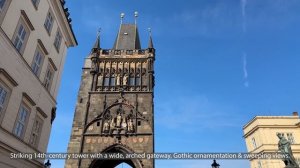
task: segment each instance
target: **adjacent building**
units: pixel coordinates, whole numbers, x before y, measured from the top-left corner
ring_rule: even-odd
[[[154,153],[154,147],[154,70],[155,50],[153,46],[151,34],[147,48],[141,48],[140,40],[137,25],[121,23],[114,46],[110,49],[103,49],[100,45],[100,39],[99,35],[91,52],[86,59],[82,71],[81,85],[79,91],[70,140],[68,147],[68,153],[121,153],[125,154],[132,153]],[[72,159],[66,160],[65,168],[83,168],[114,167],[125,162],[133,168],[154,168],[154,159],[129,159],[107,160],[98,158],[96,159]],[[125,17],[122,13],[121,18]],[[138,13],[135,13],[136,18]]]
[[[278,152],[278,142],[279,140],[277,136],[278,133],[284,135],[286,139],[290,141],[292,150],[295,158],[300,165],[300,120],[297,112],[294,112],[292,116],[257,116],[255,117],[243,127],[244,132],[244,136],[246,143],[247,149],[249,153],[275,152]],[[278,159],[269,159],[271,160],[266,159],[262,160],[252,159],[250,162],[251,168],[283,168],[284,164],[282,160]]]
[[[56,99],[58,91],[65,59],[68,47],[76,46],[77,42],[72,30],[71,21],[68,10],[64,6],[65,0],[0,0],[0,168],[7,168],[15,167],[30,168],[43,167],[43,160],[27,159],[10,159],[11,153],[46,153],[52,123],[55,117],[56,103]]]

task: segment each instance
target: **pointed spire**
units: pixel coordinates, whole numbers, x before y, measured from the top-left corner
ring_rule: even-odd
[[[92,51],[98,51],[96,50],[100,49],[100,36],[101,28],[99,28],[97,32],[97,37],[94,45],[92,49]]]
[[[148,28],[149,34],[149,39],[148,48],[154,48],[152,40],[152,35],[151,28]]]
[[[138,12],[136,11],[134,12],[135,22],[135,26],[137,23]]]
[[[123,20],[125,16],[125,13],[121,13],[120,15],[121,19],[121,24],[123,24]]]

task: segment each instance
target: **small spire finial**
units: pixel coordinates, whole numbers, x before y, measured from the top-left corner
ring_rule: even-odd
[[[125,13],[121,13],[120,18],[121,16],[121,25],[123,22],[123,20],[125,16]]]
[[[100,49],[100,38],[101,28],[99,27],[97,31],[96,37],[96,41],[94,45],[92,50],[95,52],[97,49]]]
[[[134,12],[135,20],[135,24],[137,24],[137,22],[138,12],[136,11]]]
[[[148,28],[149,35],[149,39],[148,48],[150,49],[154,48],[152,40],[152,32],[151,28]]]
[[[101,33],[101,27],[99,27],[97,31],[97,37],[99,37]]]
[[[149,36],[152,36],[152,31],[150,27],[148,28]]]

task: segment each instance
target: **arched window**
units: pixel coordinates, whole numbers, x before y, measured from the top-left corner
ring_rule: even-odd
[[[134,86],[135,84],[135,78],[133,74],[130,74],[129,80],[129,84],[130,86]]]
[[[110,86],[115,86],[115,77],[114,73],[111,77],[110,82]]]
[[[104,78],[104,86],[109,86],[109,76],[107,74]]]
[[[137,86],[141,85],[141,80],[140,75],[137,75],[135,80],[137,81],[135,81]]]

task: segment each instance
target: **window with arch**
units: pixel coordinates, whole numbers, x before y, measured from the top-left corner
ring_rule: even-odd
[[[130,74],[129,79],[129,84],[130,86],[134,86],[135,84],[135,78],[133,74]]]
[[[110,82],[109,84],[109,76],[107,75],[105,75],[104,80],[104,84],[102,85],[107,86],[109,86]]]
[[[136,82],[135,80],[136,84],[137,85],[139,85],[137,86],[141,85],[141,79],[139,73],[136,77]]]
[[[115,77],[114,73],[111,77],[110,82],[110,86],[115,86]]]

